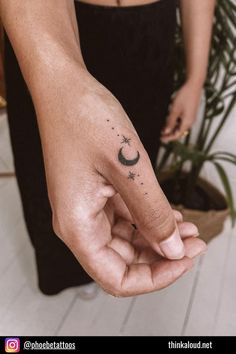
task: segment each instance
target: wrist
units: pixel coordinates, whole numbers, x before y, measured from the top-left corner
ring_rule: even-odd
[[[48,54],[42,58],[40,57],[35,58],[25,72],[25,78],[34,102],[40,104],[45,97],[50,98],[52,94],[55,95],[56,91],[64,91],[64,95],[68,93],[72,90],[76,82],[77,89],[83,82],[82,78],[87,72],[84,62],[79,56],[77,57],[63,53],[54,53],[52,54]]]
[[[186,83],[187,83],[193,86],[197,89],[202,90],[203,87],[206,79],[207,73],[208,72],[196,72],[198,73],[193,72],[195,73],[187,73],[186,78]]]
[[[199,77],[191,76],[187,77],[187,78],[185,82],[185,85],[189,86],[195,90],[195,91],[200,92],[201,92],[204,86],[205,81],[205,77],[204,79]]]

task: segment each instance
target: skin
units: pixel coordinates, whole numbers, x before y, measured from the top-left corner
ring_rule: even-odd
[[[114,296],[129,296],[158,290],[172,283],[193,266],[193,258],[207,250],[204,242],[196,238],[198,231],[195,225],[183,222],[181,214],[172,210],[157,181],[147,154],[131,122],[120,104],[110,92],[88,73],[80,51],[79,34],[72,0],[23,0],[0,0],[0,9],[3,22],[12,43],[35,106],[43,150],[49,197],[53,214],[53,224],[55,232],[71,250],[84,268],[99,285]]]
[[[171,105],[166,125],[163,131],[162,137],[162,141],[166,143],[181,138],[186,130],[187,131],[192,127],[196,119],[202,93],[202,89],[205,79],[207,70],[210,45],[213,19],[215,4],[215,0],[180,0],[181,16],[186,54],[187,73],[185,83],[176,94]],[[180,117],[179,124],[177,122]]]

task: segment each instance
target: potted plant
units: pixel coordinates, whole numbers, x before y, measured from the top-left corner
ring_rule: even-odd
[[[196,135],[191,133],[182,140],[163,145],[164,150],[157,164],[157,176],[165,193],[174,207],[182,211],[186,219],[195,222],[198,226],[201,234],[207,241],[222,231],[224,221],[229,213],[234,224],[236,214],[230,182],[222,162],[226,162],[236,166],[236,155],[230,152],[213,150],[215,141],[223,130],[226,121],[236,103],[236,42],[235,38],[236,28],[236,5],[234,0],[218,0],[216,8],[208,73],[204,89],[204,111],[199,130]],[[178,26],[176,37],[176,71],[175,78],[176,88],[180,87],[185,78],[184,65],[184,53],[180,26]],[[207,163],[213,164],[218,173],[225,191],[225,195],[221,194],[213,185],[201,178],[202,167]]]

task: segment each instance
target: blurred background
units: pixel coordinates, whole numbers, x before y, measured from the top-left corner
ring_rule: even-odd
[[[236,146],[235,142],[236,122],[236,46],[235,42],[236,20],[236,0],[220,0],[217,7],[208,77],[199,110],[199,118],[190,136],[174,144],[164,145],[158,160],[158,172],[165,188],[168,179],[175,182],[177,191],[181,190],[181,182],[185,180],[194,199],[200,188],[205,188],[205,194],[214,187],[209,197],[216,201],[208,207],[200,203],[196,206],[186,204],[184,198],[172,201],[188,218],[196,220],[201,229],[201,237],[210,240],[207,254],[202,256],[197,262],[193,270],[167,289],[152,294],[124,299],[116,299],[100,291],[95,299],[88,301],[79,299],[76,288],[68,289],[55,296],[43,296],[37,288],[36,271],[33,250],[29,241],[24,222],[19,194],[14,175],[14,169],[8,130],[4,84],[2,27],[0,36],[0,213],[0,335],[156,335],[236,335],[236,229],[233,225],[235,210],[233,203],[236,198]],[[181,37],[178,29],[176,36],[176,87],[181,84],[183,66]],[[210,182],[211,187],[204,187],[201,183],[201,179]]]

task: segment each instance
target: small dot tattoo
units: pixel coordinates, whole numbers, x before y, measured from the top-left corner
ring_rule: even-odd
[[[112,127],[112,130],[114,130],[114,127]]]
[[[108,122],[111,120],[107,119],[107,123]]]
[[[142,182],[139,184],[144,185],[144,183]]]

